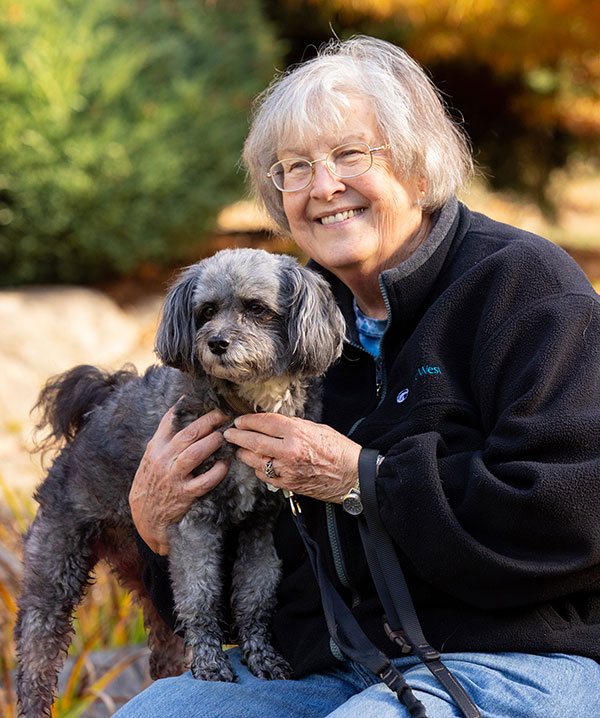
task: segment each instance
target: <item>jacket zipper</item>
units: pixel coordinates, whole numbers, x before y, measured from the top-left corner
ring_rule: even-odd
[[[379,400],[376,408],[378,408],[385,398],[387,391],[387,379],[381,350],[379,356],[375,358],[375,386],[376,396]],[[391,320],[391,307],[385,286],[380,275],[379,283],[387,314],[388,320],[388,327]],[[365,417],[362,417],[353,424],[348,433],[349,438],[364,420]],[[366,351],[362,345],[353,342],[349,342],[349,344],[372,357],[370,353]]]
[[[339,537],[338,529],[333,507],[333,504],[327,502],[326,507],[327,528],[329,540],[331,546],[333,559],[336,572],[341,584],[351,592],[351,606],[354,607],[360,602],[360,597],[357,591],[351,584],[349,580],[344,560],[341,551],[341,543]]]
[[[353,608],[359,604],[360,600],[360,596],[358,592],[350,583],[342,554],[338,531],[337,522],[335,516],[333,504],[326,502],[326,515],[328,536],[330,544],[336,574],[341,584],[350,592],[351,598],[351,607]],[[335,642],[330,636],[329,645],[330,651],[335,658],[340,661],[344,661],[346,658]]]
[[[352,585],[349,580],[341,549],[341,544],[333,504],[326,502],[326,515],[328,535],[331,551],[338,580],[351,593],[351,608],[357,607],[361,600],[359,592]],[[384,400],[387,390],[387,381],[382,353],[375,359],[375,386],[376,396],[379,400],[377,406]],[[386,309],[389,324],[391,316],[391,308],[385,287],[380,276],[379,281]],[[330,638],[330,651],[339,661],[344,659],[334,641]],[[362,417],[353,424],[348,433],[349,438],[366,418]],[[350,341],[351,345],[371,356],[361,345]]]
[[[377,398],[380,398],[384,383],[384,369],[382,360],[381,355],[376,358],[375,362],[376,380],[376,394]]]

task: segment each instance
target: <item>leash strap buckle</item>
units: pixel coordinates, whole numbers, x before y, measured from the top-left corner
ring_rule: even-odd
[[[403,655],[407,655],[411,653],[413,649],[407,638],[403,630],[393,630],[386,620],[384,623],[384,629],[389,640],[399,646]]]
[[[291,510],[294,517],[302,513],[301,506],[298,500],[291,491],[288,498]]]

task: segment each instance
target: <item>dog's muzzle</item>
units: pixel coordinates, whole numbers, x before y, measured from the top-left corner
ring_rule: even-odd
[[[216,355],[219,356],[223,355],[227,350],[230,344],[229,340],[221,336],[213,336],[208,339],[207,344],[211,352]]]

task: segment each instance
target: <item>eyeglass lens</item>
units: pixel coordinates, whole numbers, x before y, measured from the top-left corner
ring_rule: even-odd
[[[303,158],[291,158],[282,160],[274,164],[270,170],[270,174],[274,183],[282,191],[293,191],[303,189],[309,185],[313,176],[313,167],[316,162],[324,161],[331,172],[341,178],[348,178],[360,175],[369,170],[372,164],[372,155],[370,147],[364,143],[348,143],[335,148],[322,160],[309,161]]]

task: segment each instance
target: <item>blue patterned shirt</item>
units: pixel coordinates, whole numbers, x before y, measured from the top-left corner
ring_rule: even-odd
[[[387,324],[387,319],[376,319],[366,316],[359,308],[355,299],[354,301],[355,321],[361,345],[371,354],[375,357],[378,357],[380,353],[381,343]]]

